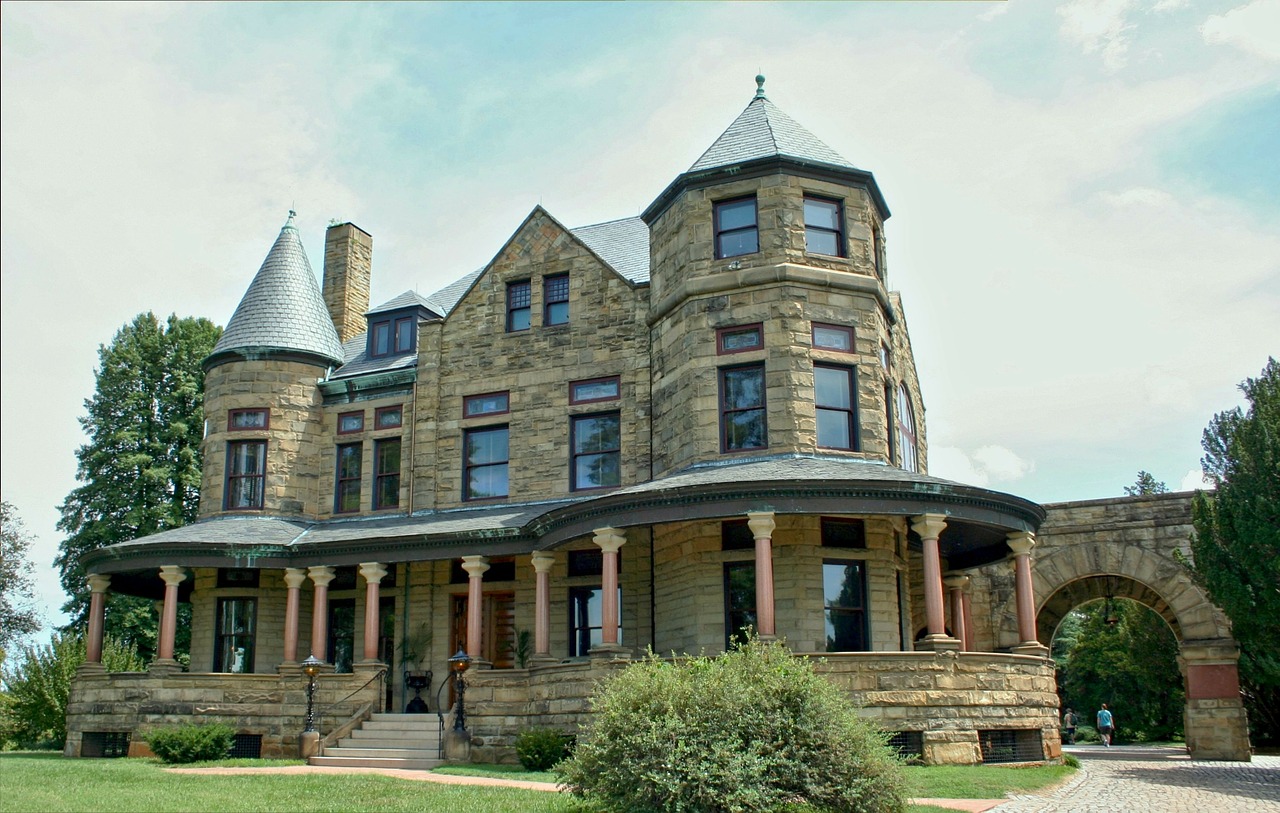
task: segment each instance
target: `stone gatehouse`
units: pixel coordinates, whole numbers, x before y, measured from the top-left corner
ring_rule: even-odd
[[[428,297],[410,291],[371,309],[372,236],[349,222],[328,227],[322,284],[317,284],[291,215],[207,360],[201,520],[189,526],[106,548],[83,559],[92,589],[89,661],[76,679],[69,711],[67,754],[84,754],[153,726],[192,720],[226,720],[267,755],[295,753],[307,702],[300,662],[309,655],[325,663],[316,702],[327,743],[377,712],[400,711],[416,696],[407,676],[429,668],[438,677],[424,698],[432,712],[450,701],[439,691],[450,655],[463,649],[473,661],[466,700],[474,760],[509,760],[515,732],[534,724],[573,728],[586,719],[589,687],[639,652],[716,652],[746,626],[810,656],[907,750],[932,763],[977,763],[1005,750],[1032,761],[1059,756],[1058,704],[1045,624],[1091,596],[1089,582],[1110,567],[1150,589],[1139,595],[1180,625],[1189,678],[1189,733],[1211,706],[1231,736],[1190,738],[1194,756],[1247,759],[1229,628],[1195,589],[1128,558],[1134,537],[1110,532],[1146,502],[1040,506],[1019,497],[929,476],[925,416],[902,300],[891,288],[885,252],[888,207],[875,180],[803,128],[766,97],[760,76],[754,98],[695,164],[668,184],[641,216],[570,229],[537,206],[485,266]],[[161,608],[160,656],[144,674],[105,674],[99,664],[104,606],[111,592],[154,597]],[[192,608],[190,671],[180,671],[173,646],[179,601]],[[1109,553],[1048,570],[1032,563],[1080,545]]]

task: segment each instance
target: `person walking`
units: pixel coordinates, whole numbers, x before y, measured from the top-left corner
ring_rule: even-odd
[[[1114,722],[1112,713],[1108,708],[1107,704],[1103,703],[1096,716],[1097,729],[1105,747],[1110,747],[1114,728]]]
[[[1069,744],[1074,745],[1075,741],[1076,730],[1078,723],[1077,715],[1071,708],[1067,708],[1062,719],[1062,730]]]

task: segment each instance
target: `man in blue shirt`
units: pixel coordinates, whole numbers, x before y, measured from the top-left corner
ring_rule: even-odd
[[[1097,728],[1098,732],[1102,739],[1104,746],[1109,747],[1111,743],[1113,731],[1113,715],[1108,709],[1107,704],[1103,703],[1096,716]]]

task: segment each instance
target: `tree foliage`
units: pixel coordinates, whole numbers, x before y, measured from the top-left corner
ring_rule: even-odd
[[[590,727],[579,738],[575,752],[558,768],[570,790],[610,810],[694,812],[803,810],[891,813],[905,809],[904,778],[895,758],[872,723],[862,719],[840,689],[817,673],[807,659],[795,658],[782,644],[750,640],[720,658],[696,657],[669,663],[652,656],[633,664],[596,690]]]
[[[1202,467],[1206,478],[1214,484],[1215,492],[1198,492],[1193,505],[1194,532],[1191,566],[1197,580],[1232,621],[1232,633],[1241,647],[1240,672],[1256,740],[1280,741],[1280,364],[1271,357],[1259,378],[1246,380],[1241,386],[1249,405],[1247,411],[1237,408],[1216,414],[1204,432]]]
[[[72,680],[77,670],[86,658],[86,644],[82,636],[55,633],[48,645],[24,647],[16,667],[4,670],[5,701],[0,722],[0,737],[23,747],[61,747],[66,737],[66,713]],[[145,667],[144,662],[133,649],[108,636],[103,642],[102,665],[108,671],[142,671]]]
[[[1134,485],[1124,487],[1125,496],[1142,496],[1169,493],[1169,488],[1165,482],[1156,480],[1154,476],[1144,470],[1140,470]]]
[[[1068,614],[1059,629],[1054,650],[1059,667],[1063,708],[1072,707],[1088,725],[1103,702],[1109,704],[1124,739],[1165,740],[1182,733],[1184,685],[1176,660],[1178,643],[1167,623],[1147,607],[1123,598],[1090,603]]]
[[[200,446],[203,434],[203,371],[199,363],[211,352],[222,330],[207,319],[170,317],[163,324],[151,312],[141,314],[118,331],[110,345],[100,346],[94,396],[85,402],[87,414],[79,420],[89,441],[77,451],[77,478],[81,484],[63,501],[58,528],[68,534],[55,561],[64,588],[72,598],[63,609],[73,617],[67,629],[82,628],[87,618],[89,594],[79,558],[92,551],[182,525],[197,518],[201,476]],[[156,622],[148,601],[116,595],[107,605],[106,629],[148,653],[154,651]]]
[[[28,557],[31,540],[14,506],[7,502],[0,501],[0,654],[25,636],[37,631],[40,626],[39,614],[33,603],[34,582],[31,575],[32,565]]]

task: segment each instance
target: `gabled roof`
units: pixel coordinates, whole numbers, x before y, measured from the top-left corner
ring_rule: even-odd
[[[768,157],[781,156],[856,170],[853,165],[762,95],[756,95],[744,110],[689,169],[689,173],[700,172]]]
[[[369,310],[366,315],[372,315],[385,312],[416,307],[421,307],[427,309],[437,316],[443,315],[432,302],[411,290],[403,293],[383,304]]]
[[[580,227],[571,230],[572,234],[580,240],[623,277],[634,283],[640,284],[647,283],[650,277],[649,228],[640,217],[630,217],[598,224]]]
[[[309,355],[337,364],[343,361],[343,349],[294,223],[295,212],[290,211],[288,219],[205,364],[251,355],[256,356],[274,353],[295,353]]]

